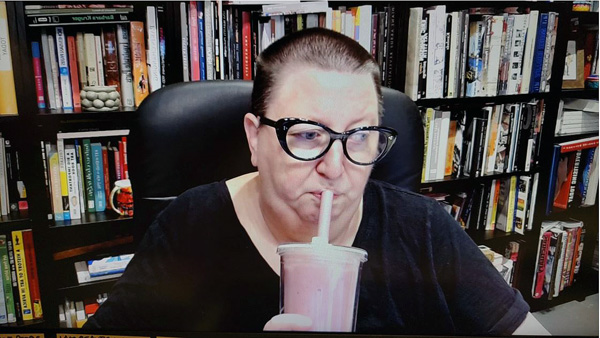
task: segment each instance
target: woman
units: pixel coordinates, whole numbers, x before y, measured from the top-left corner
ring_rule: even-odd
[[[197,187],[184,193],[159,215],[149,229],[134,258],[106,301],[88,322],[85,328],[102,328],[192,331],[309,330],[311,323],[307,317],[279,314],[279,258],[275,251],[279,244],[289,242],[309,242],[317,233],[320,196],[325,189],[334,192],[330,239],[333,244],[363,248],[369,253],[369,261],[364,265],[361,279],[357,332],[408,334],[511,334],[528,316],[528,307],[518,292],[510,288],[455,221],[433,200],[369,178],[373,165],[385,155],[395,141],[395,131],[379,126],[382,116],[380,76],[377,64],[358,43],[340,34],[324,29],[309,29],[282,38],[267,48],[258,59],[252,98],[252,111],[243,118],[253,166],[259,171],[226,181]]]

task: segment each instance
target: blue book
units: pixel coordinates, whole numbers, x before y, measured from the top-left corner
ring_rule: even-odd
[[[96,212],[100,212],[105,211],[106,207],[106,202],[104,184],[103,160],[102,157],[102,147],[100,143],[91,143],[92,153],[93,180],[94,188],[94,194],[95,206]]]
[[[557,144],[554,145],[552,160],[552,164],[550,172],[550,176],[548,184],[548,193],[546,211],[546,215],[548,215],[552,212],[553,208],[555,191],[556,187],[556,183],[558,172],[558,166],[560,161],[561,153],[561,146]]]
[[[206,62],[205,49],[204,26],[204,15],[203,11],[204,3],[203,1],[197,1],[198,23],[198,34],[199,46],[200,68],[200,81],[206,80]]]
[[[535,45],[535,51],[534,49],[532,68],[530,87],[529,93],[537,93],[540,91],[540,87],[543,64],[544,56],[545,44],[548,21],[548,13],[540,13],[540,17],[538,25],[537,34]]]

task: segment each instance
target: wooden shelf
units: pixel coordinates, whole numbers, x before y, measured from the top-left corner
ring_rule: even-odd
[[[108,210],[104,212],[94,213],[87,213],[83,214],[81,219],[66,221],[55,221],[53,225],[50,226],[50,228],[57,228],[77,226],[83,225],[103,223],[108,222],[112,222],[131,221],[132,217],[125,216],[121,216],[112,211]]]
[[[0,216],[0,226],[26,225],[30,224],[30,219],[28,211],[21,211],[18,213],[14,213],[4,216]]]
[[[45,323],[44,319],[36,319],[34,320],[27,320],[20,323],[18,323],[0,324],[0,328],[15,328],[37,326],[41,327],[41,324]]]
[[[551,93],[533,93],[531,94],[503,95],[499,96],[474,97],[454,98],[421,99],[415,101],[418,106],[434,107],[438,106],[457,107],[461,107],[482,106],[490,104],[510,103],[517,102],[527,102],[533,99],[541,99],[549,97]]]
[[[421,182],[421,186],[434,185],[442,183],[457,182],[463,182],[475,180],[479,181],[482,180],[490,180],[499,178],[503,178],[518,175],[516,176],[525,175],[532,175],[537,172],[539,172],[539,168],[535,168],[528,171],[516,171],[508,173],[502,173],[490,175],[486,175],[477,177],[472,177],[462,176],[457,178],[448,176],[441,180],[433,180]]]
[[[514,233],[509,233],[497,230],[466,230],[468,235],[472,238],[474,242],[480,244],[489,241],[501,238],[508,239],[506,238],[522,239],[526,236]]]
[[[90,282],[58,288],[57,291],[63,294],[67,294],[71,295],[75,293],[79,293],[90,294],[98,293],[107,292],[112,286],[120,277],[116,277],[99,281]],[[102,291],[93,291],[95,290],[104,290]],[[73,274],[75,271],[73,268]]]
[[[571,98],[592,99],[596,99],[596,101],[599,97],[599,90],[597,89],[564,89],[560,91],[561,98]]]

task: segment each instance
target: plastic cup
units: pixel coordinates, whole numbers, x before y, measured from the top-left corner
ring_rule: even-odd
[[[304,315],[312,319],[312,331],[351,332],[355,330],[359,293],[359,284],[362,265],[367,259],[367,251],[358,248],[338,246],[327,244],[319,245],[294,243],[280,245],[276,251],[281,257],[280,298],[280,313],[287,313]]]

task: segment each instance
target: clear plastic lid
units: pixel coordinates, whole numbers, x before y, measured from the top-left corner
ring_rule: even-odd
[[[287,243],[287,244],[278,245],[277,252],[282,257],[288,254],[298,254],[311,255],[326,259],[358,259],[362,263],[367,262],[368,253],[364,250],[359,248],[342,246],[338,246],[330,244],[318,244],[318,245],[311,243]]]

